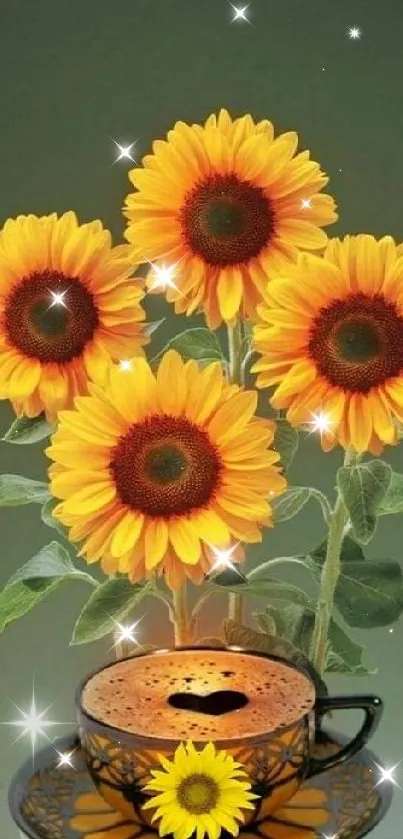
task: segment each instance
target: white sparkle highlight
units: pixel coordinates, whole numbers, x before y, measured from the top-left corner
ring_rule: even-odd
[[[131,364],[132,364],[131,360],[122,360],[119,362],[119,366],[120,370],[125,371],[131,371]]]
[[[57,765],[57,769],[58,768],[66,767],[75,768],[72,761],[72,757],[75,751],[75,748],[70,752],[64,752],[66,753],[61,752],[56,749],[56,751],[59,757],[59,761]]]
[[[309,433],[313,433],[319,431],[321,438],[324,433],[331,433],[331,425],[335,423],[331,419],[329,414],[325,414],[322,410],[317,414],[310,412],[313,418],[308,424],[312,426],[312,431]]]
[[[338,834],[328,835],[322,834],[322,839],[338,839]]]
[[[361,34],[361,30],[357,27],[350,27],[348,31],[349,38],[355,40],[360,38],[362,33]]]
[[[392,628],[390,628],[389,631],[390,634],[393,634],[394,633],[394,629]]]
[[[246,14],[250,6],[250,4],[243,7],[237,7],[230,3],[231,6],[234,12],[234,15],[230,23],[237,21],[242,21],[250,23]]]
[[[118,623],[120,622],[115,621],[116,626],[120,633],[116,638],[114,646],[116,647],[119,644],[123,642],[128,641],[138,646],[139,644],[133,633],[137,626],[139,622],[138,621],[131,625],[125,625]]]
[[[50,741],[45,729],[58,725],[66,725],[67,723],[47,719],[45,716],[54,703],[50,705],[44,710],[40,712],[36,705],[34,686],[33,684],[32,692],[31,705],[28,711],[25,711],[13,702],[12,703],[21,715],[19,719],[6,722],[1,722],[0,724],[13,726],[21,729],[21,733],[13,742],[18,742],[21,738],[25,736],[29,737],[31,744],[33,762],[35,757],[35,748],[39,737],[43,737]]]
[[[110,617],[115,627],[114,634],[114,642],[110,650],[114,649],[124,642],[129,642],[139,647],[143,646],[136,639],[134,632],[141,621],[146,617],[146,614],[140,617],[137,621],[130,625],[123,624],[119,622],[111,616]]]
[[[172,280],[175,275],[175,271],[181,259],[172,265],[167,265],[163,264],[159,265],[149,262],[156,276],[155,283],[151,286],[152,290],[156,287],[161,287],[164,291],[167,286],[176,290],[176,291],[180,291]]]
[[[390,783],[402,790],[402,789],[396,779],[395,776],[396,769],[399,767],[403,760],[402,758],[399,762],[392,767],[388,768],[385,768],[379,765],[374,761],[374,764],[377,768],[379,770],[380,776],[377,782],[374,786],[374,789],[380,785],[386,782]]]
[[[117,163],[118,161],[123,160],[129,160],[137,164],[137,160],[131,154],[132,150],[135,146],[138,141],[138,137],[134,142],[126,146],[119,143],[115,140],[113,140],[119,152],[119,154],[116,158],[113,165]]]
[[[301,204],[301,208],[305,209],[307,208],[311,208],[311,199],[302,199]]]
[[[240,543],[239,541],[229,549],[219,549],[208,543],[216,558],[216,561],[209,571],[209,575],[215,571],[218,570],[230,569],[236,572],[240,577],[244,578],[244,576],[231,561],[231,557]]]
[[[46,311],[47,311],[51,308],[56,305],[65,306],[63,307],[68,308],[64,300],[65,295],[67,294],[68,288],[61,292],[55,292],[49,289],[48,290],[51,297],[52,301]]]

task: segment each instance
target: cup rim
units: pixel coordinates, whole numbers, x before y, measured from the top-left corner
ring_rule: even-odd
[[[227,645],[223,647],[201,645],[196,647],[191,645],[151,650],[128,656],[101,666],[85,676],[78,685],[75,696],[75,705],[80,724],[82,718],[89,722],[92,730],[98,729],[100,734],[111,734],[118,743],[124,743],[129,746],[156,748],[172,750],[185,738],[165,738],[145,735],[140,733],[130,732],[100,720],[84,708],[82,698],[84,690],[89,681],[101,672],[115,666],[121,662],[139,658],[156,656],[165,653],[174,653],[184,651],[203,651],[239,653],[279,662],[304,675],[314,689],[315,697],[311,706],[300,716],[287,725],[277,727],[267,732],[262,732],[252,735],[240,735],[235,738],[212,738],[214,743],[223,749],[239,745],[258,745],[263,739],[271,739],[292,729],[303,722],[315,709],[317,698],[317,687],[313,679],[303,666],[290,661],[280,656],[250,649],[236,645]],[[208,740],[192,740],[197,746],[203,746],[207,744]]]

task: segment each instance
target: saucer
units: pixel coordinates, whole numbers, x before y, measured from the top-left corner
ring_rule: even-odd
[[[131,821],[114,810],[99,796],[88,774],[77,737],[73,735],[58,740],[35,757],[35,768],[30,760],[19,770],[10,787],[9,803],[12,816],[23,834],[31,839],[157,839],[158,833],[155,827]],[[243,826],[240,833],[241,839],[322,839],[335,836],[339,839],[359,839],[371,831],[384,816],[390,805],[392,796],[391,785],[384,783],[376,785],[379,778],[379,760],[366,748],[340,766],[338,766],[305,782],[294,798],[274,814],[265,814],[265,801],[261,802],[255,822]],[[323,742],[317,745],[315,755],[321,757],[336,752],[346,740],[339,734],[322,734]],[[71,766],[59,766],[61,753],[71,753]],[[222,839],[232,839],[226,831],[221,832]]]

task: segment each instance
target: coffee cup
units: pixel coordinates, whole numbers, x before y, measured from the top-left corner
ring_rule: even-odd
[[[342,763],[359,751],[374,733],[382,713],[382,702],[378,697],[364,695],[354,696],[319,697],[312,677],[301,667],[279,657],[234,646],[219,649],[208,647],[166,649],[149,652],[108,664],[85,678],[77,690],[76,709],[79,737],[89,772],[99,792],[111,806],[129,818],[149,824],[149,816],[140,809],[149,796],[142,788],[152,779],[151,770],[161,768],[158,754],[172,759],[178,744],[191,740],[199,750],[210,740],[244,765],[254,792],[265,801],[265,812],[273,812],[291,798],[306,779]],[[315,738],[324,714],[341,709],[360,709],[364,711],[364,720],[358,733],[336,753],[320,759],[314,756]]]

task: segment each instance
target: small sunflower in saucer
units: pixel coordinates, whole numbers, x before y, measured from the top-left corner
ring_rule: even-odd
[[[143,809],[156,808],[151,820],[161,819],[158,826],[159,835],[173,834],[174,839],[188,839],[196,831],[196,839],[203,839],[205,834],[211,839],[218,839],[223,828],[235,837],[239,834],[240,824],[244,818],[242,811],[255,808],[252,800],[258,797],[251,792],[251,786],[244,768],[224,751],[216,751],[214,744],[210,741],[199,753],[192,742],[188,741],[186,745],[180,744],[176,750],[173,762],[159,755],[159,760],[165,771],[152,770],[153,780],[143,787],[145,792],[158,793],[143,805]]]

